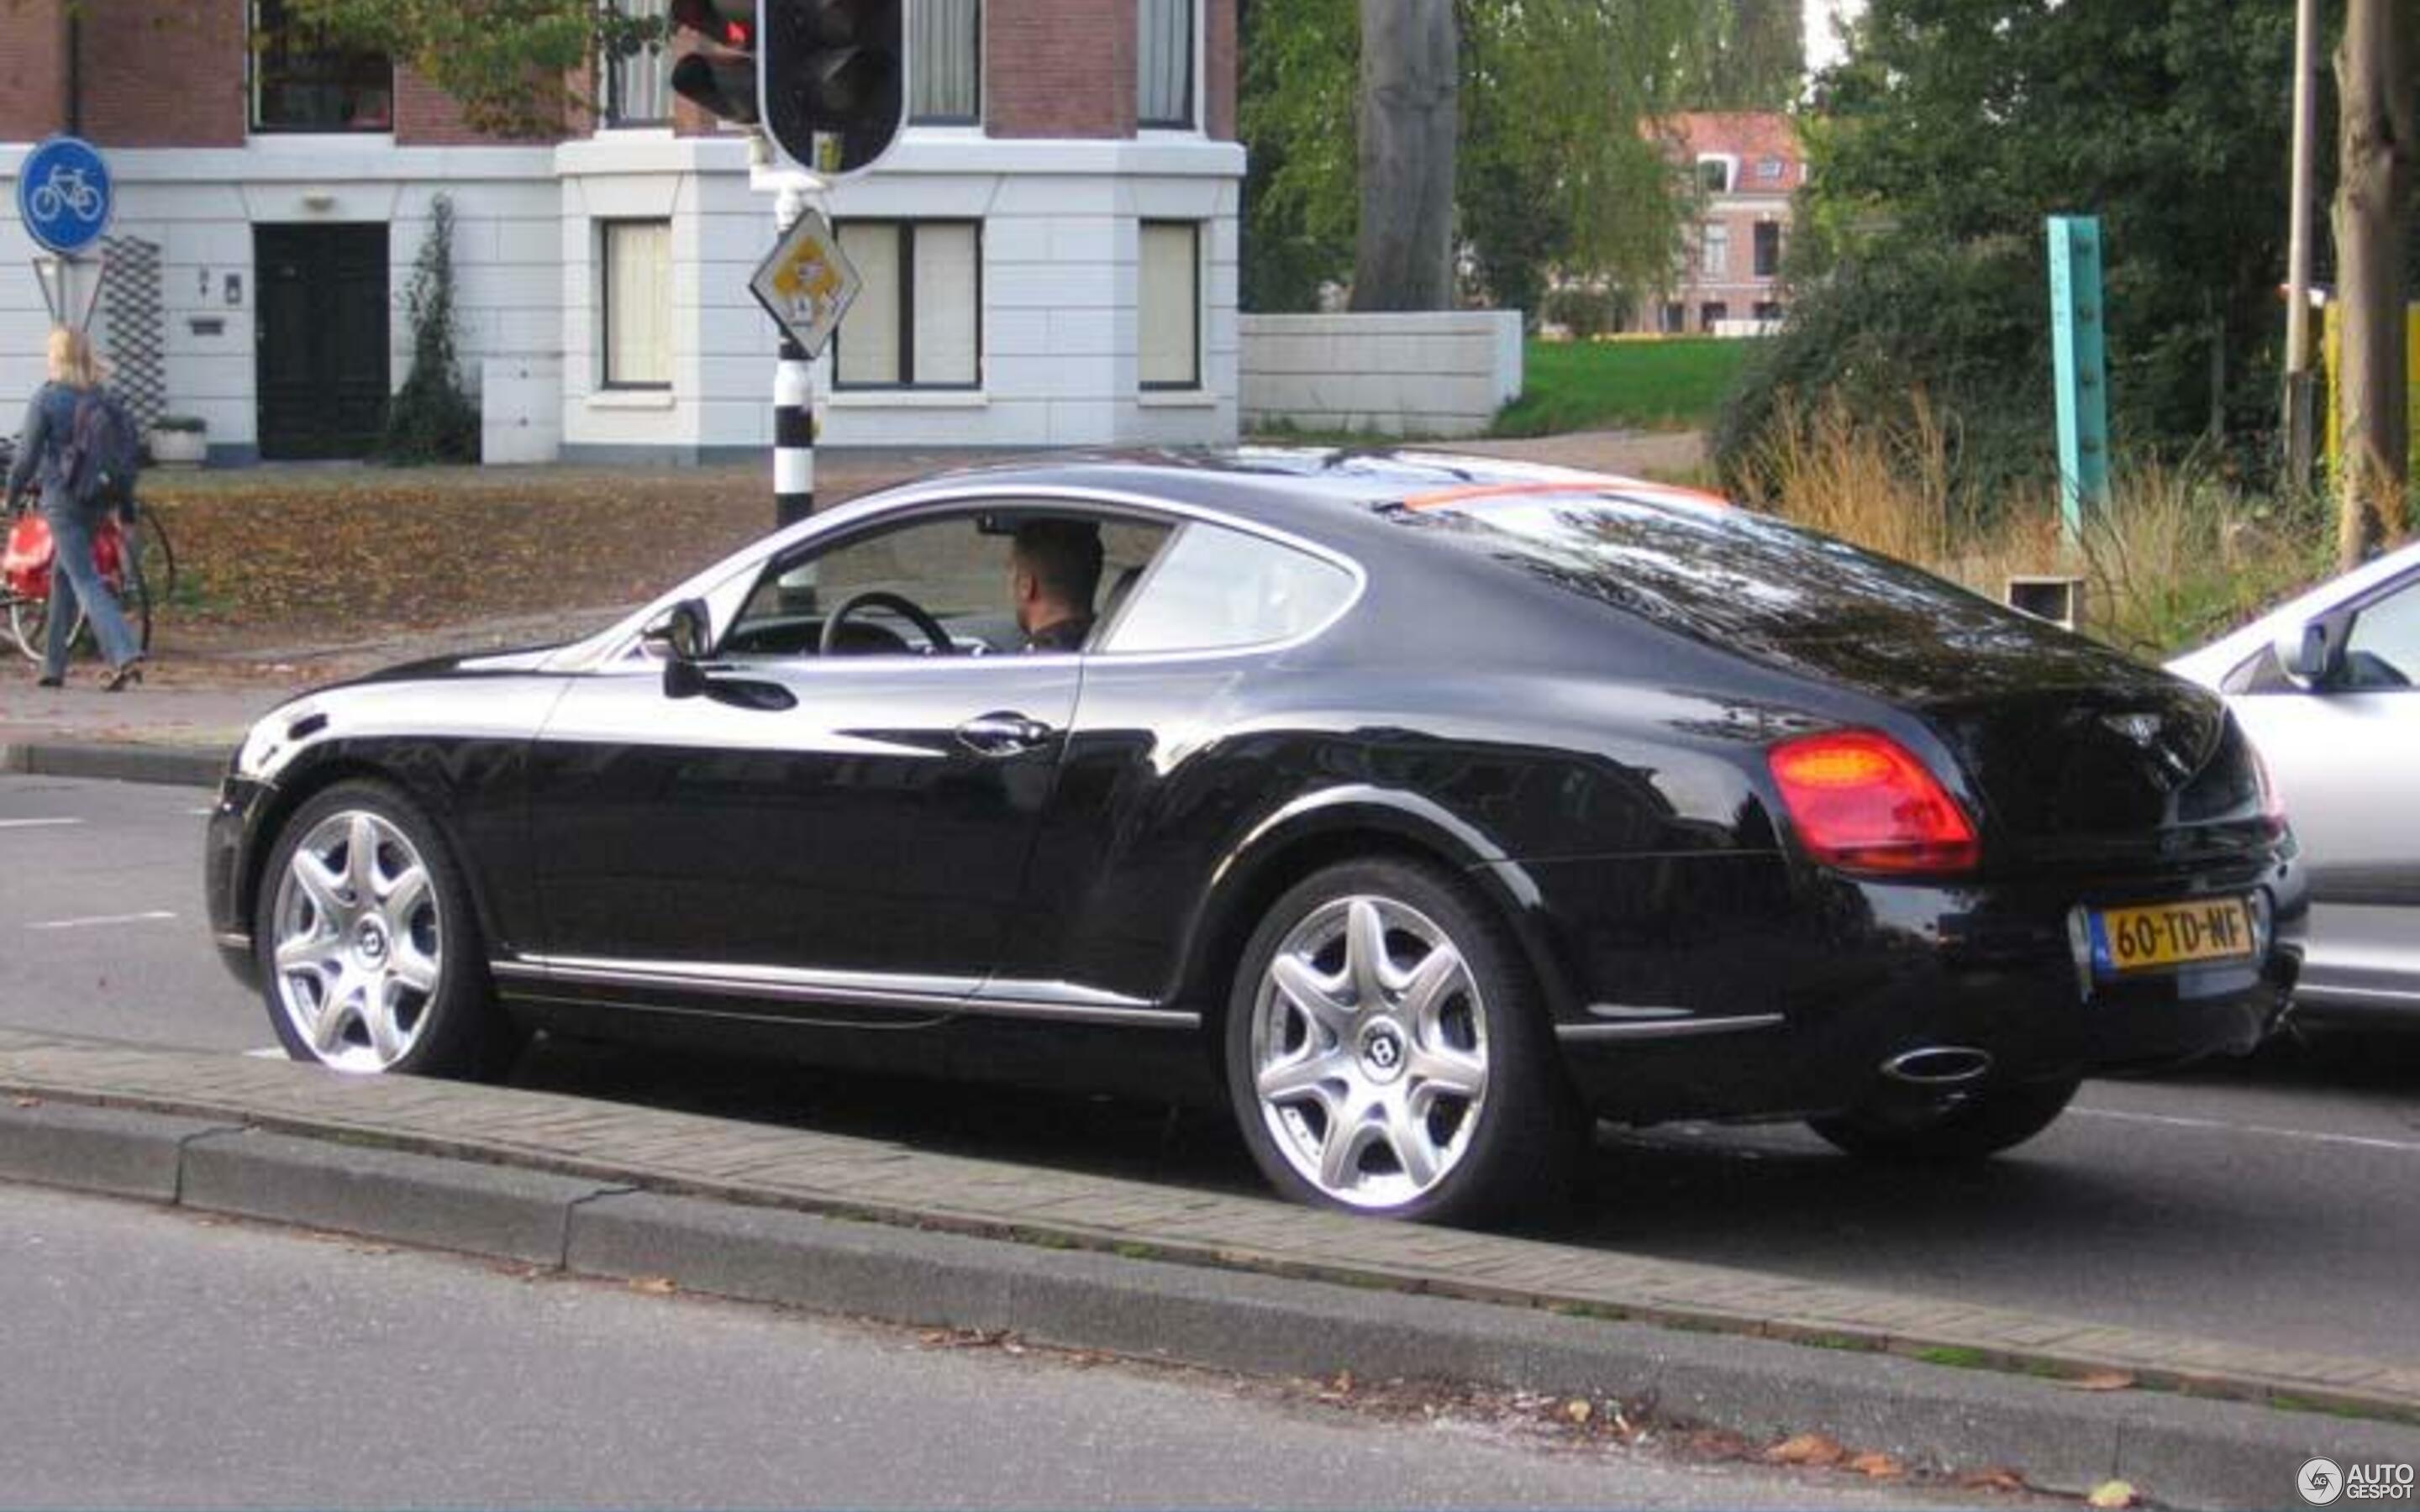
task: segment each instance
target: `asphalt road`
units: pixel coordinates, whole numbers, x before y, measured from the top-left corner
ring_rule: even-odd
[[[2420,1242],[2420,1035],[2336,1040],[2155,1081],[2093,1084],[2052,1131],[2008,1157],[1964,1172],[1891,1173],[1849,1161],[1794,1126],[1668,1128],[1602,1134],[1584,1203],[1539,1228],[1542,1237],[2304,1350],[2420,1360],[2420,1288],[2411,1284]],[[0,1024],[237,1054],[272,1043],[261,1009],[219,969],[203,924],[198,875],[201,791],[0,777],[0,928],[8,943]],[[903,1144],[1242,1191],[1259,1190],[1258,1178],[1224,1119],[1137,1103],[955,1088],[576,1046],[539,1046],[518,1072],[525,1086],[891,1138]]]
[[[1871,1485],[1843,1472],[1795,1473],[1577,1444],[1481,1397],[1433,1416],[1415,1402],[1388,1413],[1321,1401],[1311,1390],[1053,1353],[975,1347],[943,1336],[561,1278],[525,1278],[501,1266],[26,1188],[0,1186],[0,1316],[8,1317],[11,1368],[0,1371],[0,1505],[35,1507],[808,1506],[1900,1507],[1925,1504],[1922,1487]]]

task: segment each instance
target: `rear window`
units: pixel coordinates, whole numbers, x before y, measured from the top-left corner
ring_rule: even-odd
[[[1679,633],[1759,659],[1867,684],[1890,684],[1911,693],[1976,691],[1965,683],[2007,674],[2036,684],[2049,671],[2090,677],[2106,667],[2105,653],[1919,569],[1781,521],[1680,490],[1650,496],[1510,488],[1466,490],[1414,499],[1388,511],[1396,522],[1481,552],[1570,594],[1602,602]]]

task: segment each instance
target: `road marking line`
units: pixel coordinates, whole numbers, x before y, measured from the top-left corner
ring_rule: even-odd
[[[0,820],[0,828],[17,828],[78,825],[85,824],[85,819],[72,817],[57,817]]]
[[[173,912],[151,911],[143,913],[30,922],[25,926],[30,929],[55,930],[135,922],[171,920],[179,917]]]
[[[216,811],[215,806],[207,806],[189,809],[185,811],[188,815],[198,816],[207,816],[212,814]]]
[[[2185,1129],[2280,1137],[2312,1143],[2414,1153],[2420,1153],[2420,1142],[2343,1134],[2257,1125],[2236,1124],[2214,1119],[2147,1114],[2093,1108],[2079,1108],[2071,1110],[2076,1115],[2130,1122],[2145,1123]]]
[[[287,1052],[280,1045],[250,1049],[240,1053],[247,1058],[275,1059],[280,1060],[290,1058]]]

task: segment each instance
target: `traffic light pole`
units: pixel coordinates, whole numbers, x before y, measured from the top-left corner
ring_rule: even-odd
[[[814,508],[814,427],[812,365],[806,350],[786,332],[781,338],[774,385],[774,477],[776,527],[785,526],[809,516]],[[802,172],[783,172],[776,200],[777,237],[786,235],[805,212],[809,195],[822,192],[822,181]]]

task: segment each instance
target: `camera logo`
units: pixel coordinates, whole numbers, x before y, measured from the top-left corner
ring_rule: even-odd
[[[2409,1505],[2420,1500],[2420,1487],[2415,1487],[2415,1469],[2411,1463],[2379,1462],[2356,1462],[2342,1466],[2328,1458],[2313,1458],[2304,1464],[2296,1476],[2296,1488],[2306,1504],[2324,1506],[2341,1498],[2349,1503],[2380,1502]]]
[[[2335,1502],[2340,1494],[2343,1487],[2343,1478],[2340,1469],[2334,1461],[2324,1458],[2314,1458],[2307,1462],[2297,1474],[2296,1485],[2304,1501],[2315,1505],[2322,1505]]]

